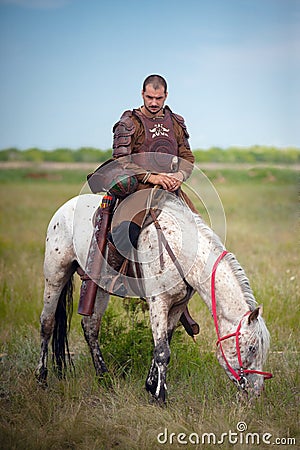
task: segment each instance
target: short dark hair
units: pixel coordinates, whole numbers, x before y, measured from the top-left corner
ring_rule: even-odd
[[[163,86],[165,94],[167,91],[167,83],[165,79],[161,76],[156,74],[151,74],[153,75],[150,75],[144,80],[143,85],[143,92],[145,92],[146,88],[146,87],[148,84],[152,84],[154,88],[154,89],[158,89],[158,88]]]

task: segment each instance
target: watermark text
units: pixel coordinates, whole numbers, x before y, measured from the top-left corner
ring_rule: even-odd
[[[264,433],[252,432],[247,431],[247,424],[244,422],[238,422],[236,426],[236,430],[231,430],[218,434],[211,432],[206,432],[199,434],[194,432],[188,433],[179,432],[181,433],[170,432],[166,427],[163,432],[158,433],[157,438],[158,443],[162,445],[167,444],[177,444],[186,445],[190,444],[197,445],[201,444],[204,445],[216,445],[229,444],[233,445],[237,444],[252,445],[259,445],[263,444],[268,445],[284,445],[289,446],[296,445],[296,439],[292,437],[274,437],[271,433],[267,432]]]

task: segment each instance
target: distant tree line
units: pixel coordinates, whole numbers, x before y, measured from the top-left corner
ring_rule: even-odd
[[[223,149],[219,147],[212,147],[207,150],[195,150],[194,154],[197,162],[211,162],[244,163],[253,163],[257,162],[266,163],[291,164],[300,163],[300,148],[292,147],[281,148],[270,146],[264,146],[254,145],[256,146],[244,147],[239,147],[233,146],[226,149]]]
[[[105,151],[89,147],[82,147],[82,148],[75,150],[67,148],[60,148],[49,151],[36,148],[32,148],[25,150],[20,150],[16,148],[10,148],[0,151],[0,161],[16,161],[41,162],[103,162],[111,157],[112,151],[110,150],[105,150]]]
[[[290,164],[300,163],[300,148],[292,147],[280,148],[269,146],[256,146],[246,147],[230,147],[225,149],[218,147],[212,147],[208,149],[197,149],[193,152],[195,156],[196,162],[248,163],[254,163],[258,162],[265,163]],[[46,162],[103,162],[110,158],[112,153],[112,149],[104,150],[88,147],[83,147],[76,150],[65,148],[60,148],[49,151],[36,148],[32,148],[25,150],[20,150],[16,148],[9,148],[0,151],[0,161],[13,161]]]

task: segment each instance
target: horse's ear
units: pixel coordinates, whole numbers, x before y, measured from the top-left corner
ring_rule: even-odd
[[[260,306],[259,306],[254,310],[250,313],[248,320],[248,325],[250,325],[252,321],[257,320],[258,316],[261,315],[262,315],[262,311],[263,309],[261,304]]]

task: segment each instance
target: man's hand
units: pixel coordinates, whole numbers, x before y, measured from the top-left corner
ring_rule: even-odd
[[[176,191],[181,185],[183,181],[183,175],[180,171],[175,173],[169,174],[165,173],[155,174],[151,174],[149,178],[148,179],[149,182],[155,185],[160,185],[164,189],[169,191],[172,192]]]

